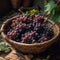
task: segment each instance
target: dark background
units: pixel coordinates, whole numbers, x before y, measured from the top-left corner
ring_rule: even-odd
[[[31,6],[37,7],[39,5],[42,9],[44,5],[44,0],[0,0],[0,16],[3,16],[7,14],[13,10],[17,10],[18,8],[22,6],[27,7],[33,7]]]

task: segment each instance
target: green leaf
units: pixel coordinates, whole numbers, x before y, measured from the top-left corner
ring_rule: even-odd
[[[47,13],[47,15],[51,13],[51,14],[55,14],[55,9],[57,5],[58,4],[55,4],[53,0],[50,0],[45,6],[45,10],[43,11]]]
[[[37,14],[35,15],[39,14],[39,10],[35,9],[27,11],[26,10],[26,14]]]
[[[60,14],[59,14],[56,20],[59,22],[60,22]]]
[[[58,22],[60,22],[60,13],[58,14],[53,15],[49,18],[52,20],[57,23]]]
[[[1,51],[5,52],[6,53],[10,52],[11,51],[10,47],[3,42],[0,42],[0,47]]]
[[[51,15],[50,19],[54,21],[55,22],[60,22],[60,5],[58,5],[53,1],[55,0],[49,0],[49,1],[45,6],[45,10],[43,11],[47,14],[46,15],[52,14]]]

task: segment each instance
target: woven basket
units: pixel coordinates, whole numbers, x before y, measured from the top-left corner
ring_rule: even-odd
[[[35,44],[26,44],[26,43],[20,43],[20,42],[16,42],[16,41],[10,39],[7,37],[6,33],[9,26],[11,22],[13,19],[17,18],[17,16],[7,20],[2,24],[2,27],[1,27],[1,34],[2,36],[9,44],[11,44],[13,47],[19,51],[24,53],[40,53],[46,50],[50,45],[57,41],[58,37],[59,37],[59,33],[60,31],[59,31],[59,27],[53,22],[52,21],[48,20],[49,23],[50,23],[51,25],[54,25],[53,27],[53,31],[54,31],[54,37],[51,40],[49,40],[42,43],[35,43]],[[55,25],[54,24],[55,24]]]

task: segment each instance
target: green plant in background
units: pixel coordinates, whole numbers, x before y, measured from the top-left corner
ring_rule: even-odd
[[[7,53],[11,51],[10,47],[3,42],[0,42],[0,51]]]
[[[26,11],[26,14],[37,14],[35,15],[39,14],[39,10],[35,9],[31,9],[33,10]]]
[[[47,15],[51,14],[51,15],[50,19],[56,22],[60,22],[60,5],[57,5],[57,2],[56,4],[54,0],[49,0],[47,4],[45,6],[45,10],[44,11]]]

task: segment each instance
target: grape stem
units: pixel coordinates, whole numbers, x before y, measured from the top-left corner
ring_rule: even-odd
[[[22,9],[18,9],[19,12],[23,14],[21,15],[24,15],[23,11],[20,10]]]

